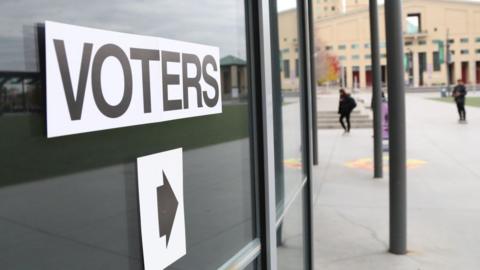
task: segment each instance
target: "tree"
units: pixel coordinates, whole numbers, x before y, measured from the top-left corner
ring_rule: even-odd
[[[316,48],[314,56],[315,58],[316,79],[319,84],[322,84],[332,82],[337,82],[339,78],[340,72],[340,63],[338,59],[335,55],[328,52],[325,46],[323,46],[324,42],[318,41],[316,44]]]

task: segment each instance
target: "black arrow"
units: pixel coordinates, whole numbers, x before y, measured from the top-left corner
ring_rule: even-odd
[[[173,226],[174,221],[176,212],[178,207],[178,202],[167,178],[164,172],[162,172],[163,176],[163,180],[164,184],[157,188],[158,215],[159,221],[159,225],[160,237],[166,235],[166,242],[168,247],[169,240]]]

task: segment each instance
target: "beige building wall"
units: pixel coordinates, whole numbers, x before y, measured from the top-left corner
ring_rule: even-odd
[[[335,56],[341,64],[341,68],[345,70],[345,82],[347,87],[353,87],[354,80],[360,87],[365,86],[367,68],[371,65],[370,52],[369,18],[367,9],[352,11],[340,16],[327,18],[317,21],[315,27],[315,42],[320,46],[324,46],[327,50],[329,54]],[[381,64],[386,66],[385,37],[384,25],[380,25],[380,40],[382,41],[381,56]],[[380,20],[383,20],[383,10],[380,8],[379,13]],[[355,81],[354,79],[354,70],[358,70],[356,75]]]
[[[342,11],[342,0],[312,0],[313,10],[314,19],[317,20],[326,17],[334,16],[340,14]]]
[[[349,12],[354,11],[360,9],[367,9],[369,5],[369,0],[345,0],[345,12]]]
[[[298,72],[298,54],[299,56],[298,47],[298,34],[297,9],[291,9],[279,13],[278,17],[279,40],[281,75],[281,86],[283,90],[287,90],[298,91],[299,87]]]
[[[467,83],[480,83],[480,4],[464,1],[442,0],[405,0],[403,4],[404,10],[404,27],[405,53],[411,53],[413,57],[413,71],[412,86],[435,86],[447,83],[447,68],[445,63],[441,64],[438,71],[434,63],[434,52],[438,52],[438,46],[436,41],[445,41],[449,32],[449,39],[453,41],[451,45],[453,68],[453,81],[464,77]],[[348,88],[352,88],[354,84],[354,75],[358,75],[359,87],[363,88],[367,87],[368,70],[371,64],[371,60],[368,4],[368,0],[359,0],[358,7],[347,13],[319,19],[315,21],[315,36],[316,42],[328,50],[328,53],[337,57],[346,71],[346,84]],[[386,69],[385,29],[384,24],[384,8],[380,5],[379,10],[381,53],[381,65]],[[407,18],[408,14],[420,14],[421,33],[407,34]],[[426,64],[422,73],[419,68],[420,54],[424,54],[426,58]],[[280,47],[282,51],[287,45],[281,41]],[[405,80],[409,82],[409,77],[406,71]],[[292,33],[280,33],[280,35],[288,36]],[[283,57],[290,59],[294,56],[287,56],[283,53]],[[289,54],[298,55],[289,49]],[[382,79],[386,80],[386,73]],[[355,5],[355,0],[350,1]],[[357,74],[353,70],[358,70]]]
[[[327,17],[334,16],[347,12],[354,11],[360,9],[368,8],[369,0],[313,0],[313,10],[315,19],[319,19]]]

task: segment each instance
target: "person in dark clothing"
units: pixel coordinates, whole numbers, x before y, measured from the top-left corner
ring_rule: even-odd
[[[458,112],[459,114],[459,121],[462,122],[466,121],[465,100],[466,95],[467,95],[466,87],[464,85],[462,80],[457,80],[458,84],[454,87],[452,94],[456,103]]]
[[[348,95],[344,89],[340,89],[339,92],[340,93],[339,106],[338,112],[340,116],[339,120],[342,126],[346,133],[350,132],[350,126],[351,128],[350,119],[350,115],[353,110],[356,106],[356,103],[354,99],[349,94]],[[344,119],[346,119],[346,126],[343,120]]]

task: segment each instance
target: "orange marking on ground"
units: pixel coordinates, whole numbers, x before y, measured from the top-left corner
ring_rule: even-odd
[[[299,159],[287,159],[283,161],[285,162],[284,163],[285,167],[292,169],[302,169],[303,164],[302,163]]]

